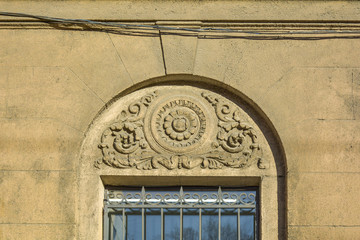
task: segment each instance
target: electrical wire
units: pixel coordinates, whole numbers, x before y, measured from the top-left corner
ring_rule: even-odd
[[[195,36],[206,39],[215,39],[238,38],[248,39],[269,40],[294,39],[315,40],[341,38],[360,38],[360,30],[334,30],[324,29],[307,31],[295,30],[280,30],[276,27],[276,31],[267,30],[257,31],[253,31],[237,29],[209,27],[196,27],[192,28],[182,27],[173,27],[154,24],[139,24],[119,23],[81,19],[73,19],[59,18],[21,13],[7,12],[0,12],[1,16],[15,17],[20,18],[29,18],[36,19],[49,24],[63,24],[63,26],[57,27],[61,29],[71,28],[71,26],[82,26],[82,29],[68,29],[71,30],[104,31],[112,33],[142,36],[158,36],[160,33],[154,33],[154,30],[160,31],[164,35]],[[300,36],[302,35],[318,35],[316,36]],[[233,34],[243,34],[239,36]],[[100,29],[99,27],[104,27]]]

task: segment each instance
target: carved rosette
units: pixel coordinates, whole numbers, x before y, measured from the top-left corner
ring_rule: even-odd
[[[196,99],[188,96],[170,96],[162,99],[157,105],[150,109],[145,120],[145,134],[149,142],[156,151],[160,153],[187,153],[192,151],[197,147],[201,146],[204,140],[203,136],[206,132],[207,124],[207,118],[210,117],[206,115],[205,107],[200,103],[196,103]]]
[[[215,94],[207,92],[198,93],[182,91],[182,95],[165,93],[163,97],[159,92],[150,93],[131,104],[119,114],[117,118],[103,133],[99,147],[102,151],[103,158],[95,163],[98,168],[103,163],[109,166],[117,168],[135,168],[145,170],[156,169],[164,167],[170,170],[182,168],[189,169],[198,167],[212,169],[218,169],[226,167],[233,168],[243,168],[255,165],[262,169],[267,167],[262,157],[262,151],[258,143],[258,137],[253,127],[245,121],[245,116],[242,116],[242,110],[234,104]]]
[[[193,113],[190,112],[185,110],[185,111],[178,109],[179,110],[174,110],[169,113],[164,119],[164,122],[163,127],[165,131],[165,134],[172,140],[181,141],[185,140],[186,141],[192,136],[194,135],[198,126],[198,121],[197,123],[196,118]],[[161,123],[159,123],[159,128],[162,132],[161,126]]]

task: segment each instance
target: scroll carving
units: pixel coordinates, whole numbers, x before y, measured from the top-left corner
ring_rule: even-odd
[[[202,95],[215,109],[216,116],[218,117],[218,124],[219,130],[216,137],[216,140],[213,144],[214,148],[218,148],[219,146],[228,153],[238,153],[232,158],[233,160],[229,167],[244,167],[252,164],[256,162],[259,168],[263,169],[267,167],[265,161],[261,158],[262,152],[257,140],[257,136],[256,132],[251,125],[242,119],[239,108],[211,94],[206,93],[202,93]]]
[[[114,123],[104,130],[99,147],[102,151],[103,158],[95,163],[96,168],[103,163],[114,168],[136,168],[142,170],[148,170],[162,168],[171,169],[191,169],[199,167],[205,169],[238,168],[244,168],[256,164],[260,170],[267,167],[266,161],[261,158],[262,152],[258,142],[258,137],[254,128],[244,120],[241,110],[235,105],[216,95],[206,92],[199,94],[197,98],[202,99],[206,106],[190,97],[176,97],[168,99],[162,99],[158,92],[153,92],[134,102],[121,112]],[[208,121],[211,116],[216,116],[217,121]],[[211,143],[207,149],[205,145],[209,142],[205,139],[211,139]],[[207,131],[213,127],[214,131]],[[209,122],[213,124],[209,127]]]
[[[143,97],[138,101],[129,105],[128,110],[123,110],[117,118],[117,121],[114,123],[107,129],[103,133],[99,147],[102,149],[103,157],[102,161],[108,165],[115,167],[125,167],[127,164],[123,157],[136,152],[140,148],[145,149],[149,146],[145,139],[143,129],[143,121],[146,110],[145,110],[157,96],[157,92],[154,92]],[[100,165],[101,161],[97,161],[96,166]]]

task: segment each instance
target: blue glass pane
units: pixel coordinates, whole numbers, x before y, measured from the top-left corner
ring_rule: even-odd
[[[123,238],[123,218],[122,213],[118,213],[120,214],[111,214],[110,217],[111,225],[109,226],[112,226],[112,230],[111,236],[112,234],[112,240],[122,240]]]
[[[141,209],[126,209],[126,240],[140,240],[142,237],[142,218]]]
[[[159,209],[146,209],[145,214],[145,221],[146,227],[145,226],[146,235],[145,233],[146,239],[147,240],[157,240],[161,239],[161,210]]]
[[[219,215],[218,217],[219,210],[217,209],[202,209],[202,240],[218,240],[218,236],[219,232],[218,233],[219,227]]]
[[[183,209],[183,239],[186,240],[199,240],[199,209]]]
[[[180,240],[180,209],[164,209],[164,224],[165,240]]]
[[[237,213],[237,209],[222,209],[221,212],[221,240],[236,240],[237,238]]]
[[[254,240],[255,238],[255,209],[241,209],[240,224],[241,239],[248,240]]]

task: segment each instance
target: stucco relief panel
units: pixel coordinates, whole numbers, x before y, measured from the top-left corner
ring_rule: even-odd
[[[263,156],[263,150],[259,138],[263,137],[256,125],[246,112],[233,102],[217,93],[195,87],[175,86],[164,86],[146,92],[142,91],[131,94],[131,99],[124,104],[119,105],[115,119],[111,121],[104,127],[99,146],[103,157],[95,162],[95,166],[99,168],[104,164],[114,168],[134,168],[142,170],[149,170],[161,168],[171,169],[190,169],[197,168],[210,169],[233,168],[246,168],[252,166],[263,169],[268,167],[268,161]]]

